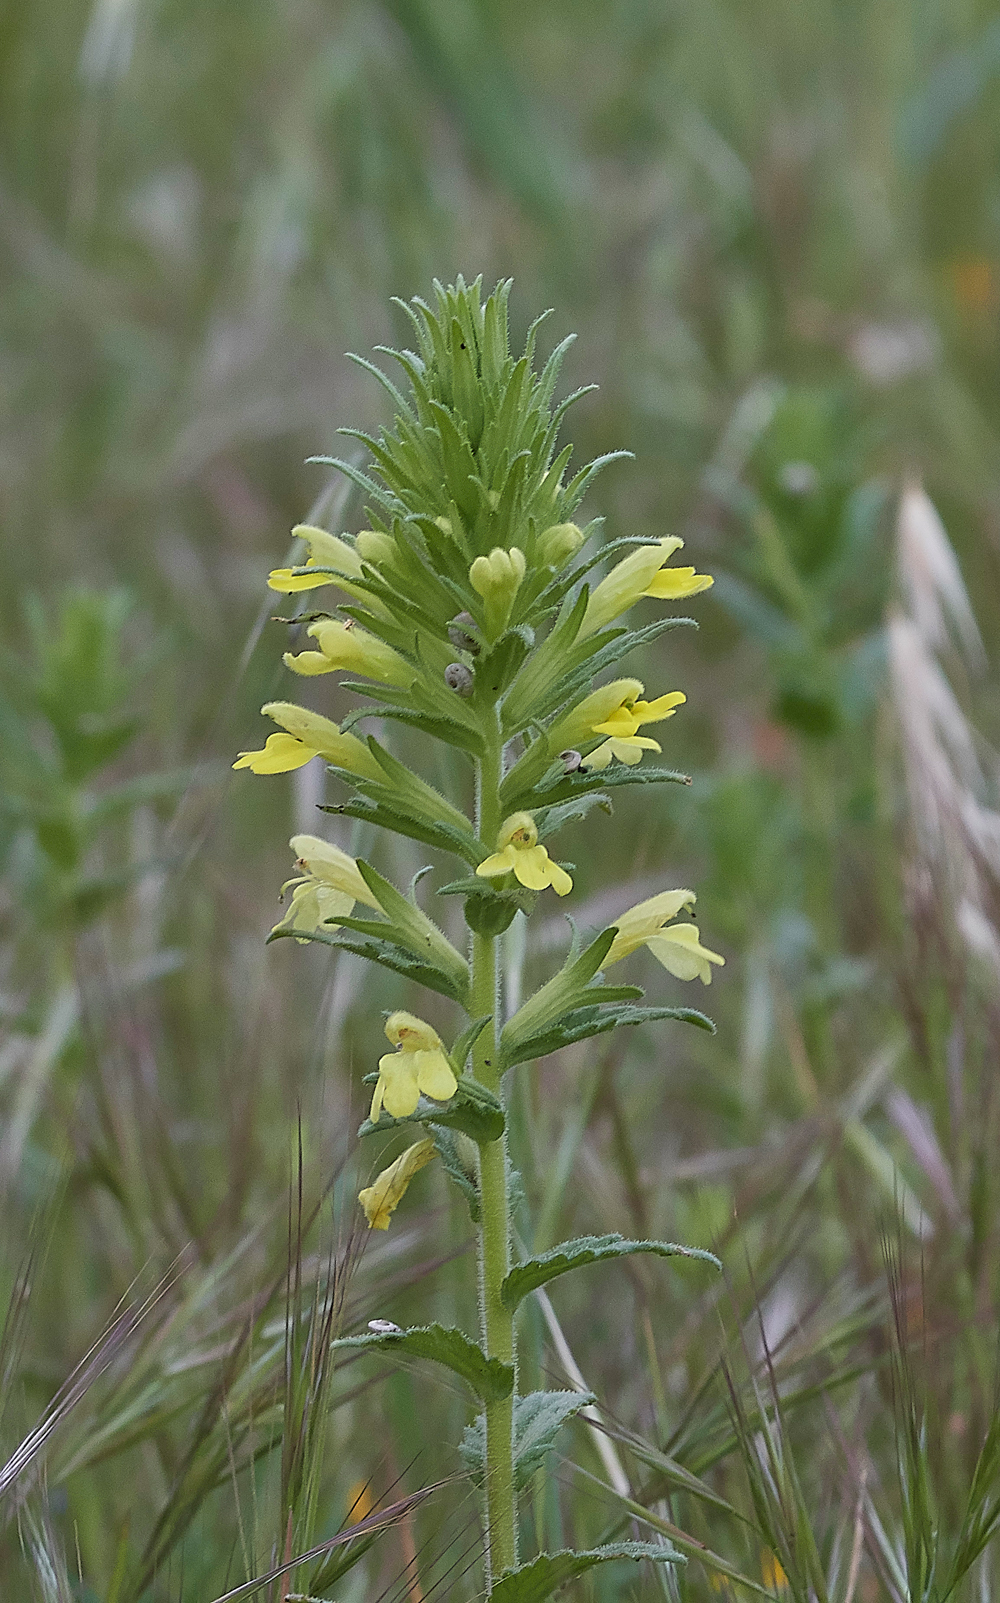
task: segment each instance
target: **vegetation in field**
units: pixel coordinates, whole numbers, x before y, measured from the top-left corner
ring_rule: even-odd
[[[599,1238],[595,1263],[519,1289],[519,1394],[547,1399],[521,1418],[520,1554],[659,1544],[688,1562],[539,1568],[522,1585],[587,1599],[751,1593],[844,1603],[995,1596],[1000,1472],[996,1399],[1000,865],[995,661],[1000,247],[996,199],[998,18],[991,6],[863,3],[498,6],[466,0],[145,5],[138,0],[41,0],[11,10],[0,35],[0,397],[6,577],[0,687],[2,909],[0,1551],[2,1596],[123,1603],[224,1598],[476,1598],[486,1588],[474,1404],[465,1380],[387,1327],[478,1331],[469,1176],[459,1158],[417,1166],[387,1231],[370,1230],[356,1197],[422,1132],[360,1141],[386,1013],[411,1012],[453,1049],[456,1015],[398,972],[267,932],[288,918],[289,836],[319,836],[404,890],[434,850],[341,810],[349,796],[319,758],[266,781],[230,771],[235,752],[304,732],[258,718],[261,704],[304,702],[344,729],[358,697],[279,668],[292,617],[322,628],[313,592],[268,593],[267,574],[305,559],[294,525],[351,535],[368,527],[368,443],[394,424],[395,403],[341,353],[415,345],[403,303],[440,281],[507,280],[514,353],[539,312],[538,365],[575,329],[553,401],[596,379],[562,428],[576,448],[567,472],[622,449],[564,521],[605,520],[590,544],[684,538],[683,562],[716,578],[691,628],[647,641],[625,667],[648,699],[683,688],[675,715],[604,739],[654,738],[688,785],[605,787],[624,761],[584,770],[614,803],[575,822],[548,859],[573,858],[572,918],[595,933],[667,886],[694,887],[703,940],[726,959],[708,994],[718,1033],[649,1023],[551,1047],[508,1076],[513,1259],[543,1261],[568,1239]],[[511,1015],[559,970],[569,938],[552,888],[497,936]],[[469,795],[467,754],[388,714],[366,733],[451,800]],[[664,1007],[690,1007],[690,988],[640,950],[627,973]],[[621,1239],[681,1243],[719,1255],[723,1274],[681,1257],[613,1256]],[[490,572],[476,628],[503,631],[504,575]],[[463,957],[462,895],[432,902],[444,938]],[[474,674],[476,631],[448,658]],[[352,480],[306,458],[343,457]]]

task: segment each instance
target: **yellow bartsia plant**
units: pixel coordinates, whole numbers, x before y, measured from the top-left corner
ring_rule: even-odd
[[[536,374],[532,338],[521,361],[509,351],[506,284],[483,301],[479,285],[460,282],[410,309],[416,349],[398,356],[411,390],[391,388],[395,422],[376,439],[361,435],[373,458],[370,468],[327,458],[363,492],[368,526],[351,536],[297,525],[308,559],[270,574],[271,589],[291,595],[337,588],[349,598],[327,614],[307,613],[283,660],[299,676],[348,676],[360,701],[347,728],[290,701],[267,702],[263,710],[280,728],[260,749],[242,752],[235,766],[274,776],[323,758],[345,791],[335,811],[457,859],[458,872],[438,893],[461,898],[469,935],[466,958],[418,903],[364,860],[317,836],[297,835],[290,907],[273,932],[355,953],[390,970],[396,984],[437,993],[435,1021],[397,1007],[384,1026],[393,1051],[368,1058],[372,1097],[361,1137],[389,1143],[388,1163],[359,1194],[368,1227],[385,1231],[413,1179],[437,1155],[469,1204],[478,1240],[479,1339],[434,1325],[386,1333],[385,1344],[448,1364],[474,1387],[484,1413],[463,1447],[483,1490],[487,1594],[519,1567],[517,1488],[530,1470],[518,1461],[519,1421],[538,1418],[537,1399],[517,1395],[516,1311],[525,1272],[533,1285],[595,1259],[587,1238],[513,1269],[504,1078],[516,1065],[611,1029],[677,1019],[712,1027],[675,997],[646,1006],[635,987],[607,984],[604,972],[645,946],[674,979],[708,978],[723,958],[703,945],[690,915],[695,893],[669,890],[631,909],[581,947],[506,1021],[497,1015],[499,935],[548,891],[570,899],[575,875],[551,855],[556,831],[578,823],[596,799],[610,812],[609,788],[681,779],[652,760],[662,746],[644,730],[670,719],[686,698],[678,689],[647,695],[640,679],[611,677],[620,662],[683,621],[661,608],[634,628],[625,616],[637,601],[671,602],[706,589],[712,578],[670,564],[681,541],[624,539],[587,553],[599,526],[578,521],[580,503],[601,461],[569,477],[552,398],[562,349]],[[355,733],[367,709],[386,725],[398,720],[464,754],[475,770],[475,798],[440,791],[375,738]],[[673,1249],[616,1239],[602,1254]],[[543,1448],[574,1409],[573,1398],[552,1414]],[[400,1128],[421,1138],[393,1151]],[[614,1547],[585,1556],[588,1565],[621,1552]],[[599,880],[599,859],[590,854],[589,889]],[[670,1562],[673,1550],[661,1545],[648,1556]],[[594,571],[611,555],[610,571],[595,582]]]

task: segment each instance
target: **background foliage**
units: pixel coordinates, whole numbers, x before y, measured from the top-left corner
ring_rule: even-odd
[[[514,276],[515,335],[550,304],[543,349],[576,328],[563,385],[601,384],[572,414],[579,460],[627,446],[587,499],[613,536],[682,533],[692,561],[717,575],[696,635],[655,648],[641,668],[651,695],[684,683],[689,703],[667,728],[664,759],[695,776],[689,792],[628,798],[573,837],[578,884],[596,921],[668,883],[696,885],[702,929],[728,960],[709,996],[719,1035],[625,1033],[545,1059],[513,1109],[526,1248],[614,1229],[716,1247],[727,1267],[720,1286],[678,1260],[635,1259],[593,1270],[526,1304],[526,1385],[592,1389],[601,1409],[572,1425],[523,1502],[527,1528],[551,1547],[686,1532],[687,1571],[617,1565],[572,1584],[579,1597],[626,1598],[660,1587],[706,1598],[732,1569],[763,1589],[845,1602],[994,1594],[995,1429],[1000,941],[996,799],[1000,351],[1000,11],[968,0],[494,4],[489,0],[93,0],[36,0],[0,18],[0,458],[3,464],[2,943],[3,1437],[0,1481],[4,1596],[209,1600],[408,1493],[445,1481],[372,1544],[366,1528],[272,1589],[351,1599],[477,1595],[477,1509],[456,1448],[470,1409],[426,1370],[316,1357],[371,1318],[467,1320],[464,1211],[430,1171],[384,1243],[358,1239],[358,1086],[400,988],[287,941],[264,949],[293,828],[317,828],[322,775],[249,782],[227,766],[261,731],[256,708],[282,681],[264,581],[300,518],[358,528],[361,506],[304,458],[337,448],[336,428],[382,422],[380,392],[341,353],[406,338],[389,296],[427,292],[432,275]],[[541,975],[565,942],[556,913],[507,957]],[[417,847],[380,866],[404,884],[422,862]],[[915,487],[921,480],[943,518],[961,570]],[[359,852],[372,842],[328,819],[330,837]]]

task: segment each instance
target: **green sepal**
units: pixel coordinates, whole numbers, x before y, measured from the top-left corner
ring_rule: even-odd
[[[339,725],[342,733],[350,730],[362,719],[375,716],[396,721],[418,729],[436,739],[477,756],[482,756],[485,750],[484,743],[479,732],[453,720],[382,702],[376,707],[359,708]],[[342,680],[342,689],[362,691],[363,685]]]
[[[457,1075],[462,1076],[470,1052],[482,1031],[491,1020],[493,1015],[486,1015],[472,1021],[460,1034],[456,1039],[449,1055]]]
[[[593,808],[597,807],[610,816],[613,811],[612,804],[602,791],[596,788],[574,799],[536,809],[533,814],[540,842],[549,839],[560,830],[572,823],[582,821]]]
[[[691,785],[691,777],[685,773],[654,765],[614,763],[604,770],[589,772],[580,770],[568,776],[562,762],[554,761],[535,783],[517,789],[512,785],[505,791],[506,779],[500,789],[501,806],[505,814],[512,812],[575,799],[594,792],[631,785],[649,785],[669,782]],[[506,778],[517,779],[516,765]]]
[[[534,644],[533,632],[524,625],[507,630],[489,649],[483,651],[475,660],[475,682],[476,696],[490,704],[505,692],[525,662]]]
[[[486,1144],[501,1139],[505,1126],[503,1108],[495,1095],[470,1076],[459,1078],[458,1089],[447,1103],[439,1103],[421,1095],[413,1115],[395,1118],[383,1110],[377,1123],[367,1118],[358,1129],[359,1138],[414,1123],[439,1125],[447,1129],[456,1129],[467,1135],[478,1144]]]
[[[467,1171],[461,1160],[457,1141],[451,1131],[439,1125],[431,1124],[429,1128],[445,1173],[448,1178],[463,1195],[467,1203],[471,1220],[475,1224],[479,1223],[481,1216],[479,1192],[474,1176]]]
[[[504,1047],[502,1058],[504,1070],[518,1063],[543,1057],[563,1047],[617,1028],[635,1026],[647,1022],[672,1019],[692,1024],[715,1034],[715,1025],[707,1016],[692,1008],[637,1007],[629,1004],[607,1006],[596,1003],[590,1006],[573,1009],[548,1029],[523,1040],[513,1049]],[[613,1004],[617,998],[609,994],[607,1001]],[[616,988],[620,996],[621,991],[635,988]]]
[[[502,1061],[506,1064],[520,1060],[518,1053],[522,1043],[537,1036],[579,1004],[589,983],[598,971],[615,938],[616,928],[612,926],[602,931],[579,956],[571,955],[559,972],[528,999],[504,1027],[500,1041]]]
[[[446,824],[453,830],[470,835],[467,817],[451,804],[442,794],[394,757],[374,737],[368,736],[367,743],[376,760],[386,775],[386,787],[410,802],[412,810],[425,816],[429,822]]]
[[[372,936],[354,941],[329,935],[320,930],[309,932],[285,928],[272,930],[267,939],[269,943],[275,939],[291,937],[301,940],[316,941],[376,963],[464,1005],[463,994],[459,994],[449,976],[443,971],[427,963],[421,962],[405,949],[386,940]],[[338,921],[349,930],[352,921]],[[366,921],[355,921],[360,924]]]
[[[511,882],[500,889],[488,878],[477,876],[468,876],[448,883],[438,889],[437,895],[462,895],[467,898],[464,908],[465,921],[473,932],[487,936],[497,936],[507,929],[519,910],[529,917],[534,909],[539,893],[520,885],[511,875],[506,877]]]
[[[557,1390],[533,1392],[515,1397],[513,1416],[515,1483],[520,1491],[543,1462],[561,1427],[584,1408],[597,1401],[593,1393]],[[481,1485],[484,1474],[485,1450],[484,1417],[480,1415],[464,1431],[459,1446],[459,1453],[473,1481]]]
[[[704,1261],[721,1270],[721,1261],[708,1251],[655,1240],[630,1240],[616,1233],[577,1238],[562,1243],[543,1254],[530,1258],[510,1271],[501,1285],[501,1300],[512,1313],[528,1294],[549,1281],[573,1269],[609,1259],[640,1253],[648,1253],[663,1257],[679,1256]]]
[[[588,593],[585,587],[574,601],[567,600],[554,627],[527,662],[512,686],[504,702],[501,717],[502,732],[506,738],[518,733],[539,716],[537,705],[549,698],[553,684],[558,682],[568,658],[572,658],[574,644],[586,612]],[[596,636],[593,650],[600,649],[600,640]]]
[[[647,1559],[654,1562],[679,1564],[686,1563],[686,1558],[671,1546],[635,1542],[612,1543],[592,1550],[562,1550],[555,1553],[543,1553],[519,1568],[504,1572],[490,1593],[491,1603],[543,1603],[554,1591],[598,1565],[625,1559],[636,1561]]]
[[[403,894],[363,859],[357,859],[357,868],[388,919],[395,944],[405,946],[415,957],[431,960],[435,966],[451,978],[457,993],[464,997],[468,991],[469,973],[467,961],[447,939],[445,935],[414,901]],[[361,929],[361,933],[388,938],[380,929],[361,928],[362,920],[347,926]]]
[[[374,795],[362,795],[346,803],[320,805],[319,810],[333,814],[353,817],[442,850],[459,857],[474,867],[487,855],[486,850],[468,830],[460,831],[445,822],[432,823],[400,810],[398,806],[385,804],[379,797],[388,793],[373,785]],[[337,770],[339,775],[360,786],[359,782]]]
[[[668,616],[637,630],[619,629],[611,632],[601,631],[590,637],[569,654],[571,664],[566,673],[553,684],[545,700],[537,703],[531,708],[530,717],[536,721],[542,721],[588,686],[594,677],[640,647],[650,643],[664,633],[678,627],[698,627],[693,618]]]
[[[336,1349],[372,1349],[397,1351],[408,1357],[427,1359],[444,1365],[465,1380],[481,1400],[487,1403],[501,1401],[512,1393],[514,1379],[514,1367],[494,1358],[487,1358],[480,1347],[460,1330],[435,1324],[389,1332],[373,1332],[362,1335],[337,1339],[330,1345]]]

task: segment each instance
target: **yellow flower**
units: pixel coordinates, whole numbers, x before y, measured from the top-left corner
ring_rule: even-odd
[[[379,1061],[379,1079],[373,1096],[369,1118],[377,1124],[383,1105],[394,1118],[407,1118],[416,1110],[420,1093],[441,1102],[451,1099],[457,1089],[457,1081],[439,1036],[426,1022],[404,1010],[392,1013],[385,1026],[385,1035],[398,1049],[396,1053],[384,1055]]]
[[[584,639],[622,614],[642,597],[676,599],[704,590],[714,582],[710,576],[696,574],[693,568],[660,571],[673,553],[684,545],[680,537],[672,536],[639,548],[620,561],[597,587],[589,600],[578,638]]]
[[[512,871],[520,883],[529,889],[538,890],[551,886],[559,896],[565,896],[572,888],[572,880],[564,870],[550,859],[546,848],[538,843],[538,834],[532,815],[527,812],[519,812],[510,816],[501,827],[497,841],[497,851],[480,864],[476,870],[477,876],[495,878]]]
[[[609,738],[581,761],[584,769],[602,770],[608,767],[613,757],[631,766],[640,762],[643,750],[661,751],[659,744],[650,738],[637,735],[637,731],[641,725],[665,720],[673,715],[677,707],[687,701],[683,692],[670,692],[651,702],[638,700],[622,702],[608,718],[591,726],[591,733],[606,734]]]
[[[415,672],[402,656],[377,637],[347,622],[331,619],[322,619],[312,624],[306,633],[317,640],[320,650],[284,654],[283,660],[287,666],[300,675],[310,676],[342,671],[356,673],[373,680],[406,688],[411,686],[416,676]]]
[[[700,944],[698,927],[694,923],[669,924],[683,908],[692,908],[696,899],[693,891],[682,889],[663,892],[632,908],[616,920],[617,934],[601,966],[605,969],[645,945],[669,973],[684,981],[699,977],[706,986],[711,982],[711,964],[724,965],[724,958]]]
[[[383,779],[382,771],[364,743],[350,733],[341,733],[336,723],[308,709],[287,702],[270,702],[260,710],[281,726],[284,733],[269,735],[262,750],[241,752],[233,765],[234,769],[248,768],[256,774],[273,774],[287,772],[302,766],[318,755],[339,767],[368,778]]]
[[[416,1173],[433,1159],[436,1145],[432,1139],[424,1139],[411,1146],[392,1164],[378,1175],[373,1184],[360,1192],[358,1199],[363,1208],[370,1228],[388,1230],[391,1217]]]
[[[472,587],[484,600],[484,619],[486,634],[492,639],[500,634],[508,621],[515,596],[526,573],[526,559],[522,550],[516,546],[508,550],[496,546],[488,556],[479,556],[472,563],[469,572],[469,580]]]
[[[772,1591],[784,1590],[788,1588],[788,1579],[785,1571],[777,1556],[770,1549],[761,1549],[761,1573],[763,1584]]]
[[[326,572],[311,574],[288,568],[280,568],[270,572],[267,583],[270,588],[281,593],[299,592],[339,582],[339,575],[351,580],[362,577],[362,564],[353,547],[339,537],[310,525],[298,525],[292,530],[293,536],[303,539],[307,543],[310,553],[304,567],[321,567],[336,570],[333,574]]]
[[[294,885],[291,902],[285,917],[274,926],[274,930],[288,929],[302,932],[301,940],[316,932],[328,919],[351,916],[356,901],[374,909],[379,906],[360,873],[355,860],[339,848],[315,836],[301,834],[292,837],[290,844],[303,875],[286,882],[283,892]]]

